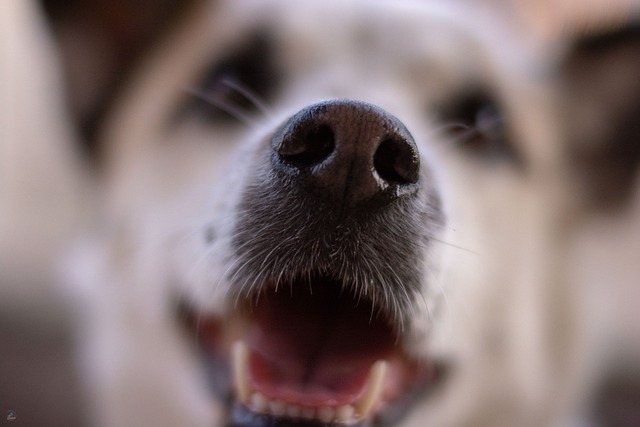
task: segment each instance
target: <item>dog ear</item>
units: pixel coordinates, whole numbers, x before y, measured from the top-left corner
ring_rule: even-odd
[[[640,163],[640,20],[623,26],[582,36],[580,40],[575,42],[561,65],[560,101],[562,114],[561,121],[568,150],[567,152],[582,199],[589,209],[608,210],[624,207],[633,192]]]

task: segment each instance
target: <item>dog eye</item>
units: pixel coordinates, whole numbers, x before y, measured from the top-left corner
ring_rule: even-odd
[[[455,98],[439,108],[436,115],[444,127],[444,132],[463,152],[477,158],[487,161],[507,161],[519,163],[520,157],[510,142],[504,114],[497,100],[483,90],[471,90]]]
[[[274,56],[275,52],[273,40],[267,32],[263,31],[255,34],[237,48],[218,59],[202,74],[198,84],[190,91],[190,98],[183,110],[191,114],[195,113],[209,123],[216,125],[230,125],[250,122],[257,116],[264,113],[265,105],[275,93],[278,85],[279,75]]]

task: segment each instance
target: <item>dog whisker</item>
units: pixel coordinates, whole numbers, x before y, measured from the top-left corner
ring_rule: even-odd
[[[430,241],[431,241],[445,245],[452,248],[456,249],[475,255],[480,255],[480,253],[474,250],[443,240],[432,235],[426,235],[425,237]],[[418,243],[423,247],[427,247],[423,244]]]
[[[221,80],[222,84],[234,90],[244,97],[245,99],[249,101],[265,116],[272,116],[271,112],[264,101],[253,91],[236,81],[229,78],[225,78]]]
[[[213,96],[205,93],[197,89],[191,88],[187,88],[186,91],[191,95],[227,113],[243,124],[251,128],[255,128],[258,124],[256,120],[247,112],[222,97]]]

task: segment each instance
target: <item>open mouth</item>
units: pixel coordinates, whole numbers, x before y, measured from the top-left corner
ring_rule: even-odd
[[[277,420],[288,420],[287,425],[361,425],[389,425],[403,415],[407,409],[438,377],[436,367],[427,361],[412,360],[400,347],[400,329],[382,309],[366,298],[357,296],[341,282],[319,274],[297,279],[283,285],[267,285],[250,298],[239,298],[233,312],[223,318],[211,318],[191,315],[189,324],[196,334],[212,374],[214,388],[222,398],[228,400],[230,409],[230,424],[235,426],[276,425]]]

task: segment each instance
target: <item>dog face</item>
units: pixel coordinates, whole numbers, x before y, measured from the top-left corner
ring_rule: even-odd
[[[108,237],[99,240],[93,281],[100,282],[88,335],[89,374],[101,389],[98,405],[107,424],[170,425],[188,417],[205,425],[423,425],[425,418],[436,425],[492,425],[524,416],[534,424],[544,418],[532,416],[551,385],[539,376],[549,360],[536,311],[546,289],[553,288],[555,198],[561,186],[548,187],[558,170],[557,146],[546,124],[544,98],[507,42],[488,48],[504,37],[465,20],[458,12],[419,2],[272,2],[217,2],[195,11],[143,69],[107,127],[106,208]]]

